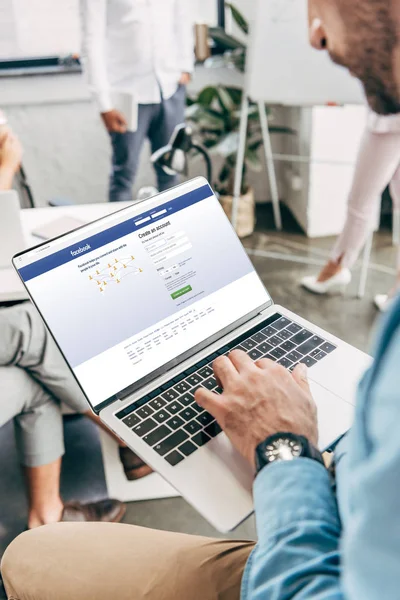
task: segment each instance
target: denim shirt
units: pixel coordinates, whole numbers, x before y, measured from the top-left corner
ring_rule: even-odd
[[[257,527],[259,541],[249,558],[242,582],[242,600],[340,600],[394,600],[400,598],[400,296],[384,319],[376,345],[374,363],[360,383],[354,424],[351,430],[339,443],[335,451],[336,483],[334,487],[327,470],[317,462],[306,458],[274,464],[263,469],[255,480],[254,493]]]

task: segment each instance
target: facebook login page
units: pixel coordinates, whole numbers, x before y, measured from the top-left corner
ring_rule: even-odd
[[[269,297],[210,187],[201,180],[195,180],[187,185],[110,216],[30,252],[17,259],[18,270],[91,404],[95,407],[267,302]]]

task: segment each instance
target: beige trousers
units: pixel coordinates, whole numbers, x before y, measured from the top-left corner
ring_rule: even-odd
[[[122,524],[98,523],[58,523],[24,533],[13,541],[4,555],[1,567],[4,584],[10,600],[220,600],[238,600],[240,596],[240,586],[244,568],[254,542],[221,540],[155,530]]]

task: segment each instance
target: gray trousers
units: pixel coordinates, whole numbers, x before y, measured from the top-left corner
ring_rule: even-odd
[[[132,188],[138,168],[141,151],[146,137],[150,140],[152,153],[164,146],[168,143],[176,125],[183,123],[185,119],[184,115],[185,109],[185,86],[180,85],[178,89],[172,97],[157,104],[140,104],[138,108],[138,127],[135,132],[117,133],[111,133],[112,151],[112,170],[110,178],[109,198],[111,202],[132,200]],[[176,176],[167,175],[160,167],[156,166],[157,183],[159,191],[163,191],[177,184],[178,180]]]
[[[63,427],[60,403],[63,402],[77,412],[86,412],[89,407],[79,387],[70,373],[61,355],[43,324],[35,308],[29,302],[14,307],[0,309],[0,426],[14,418],[16,438],[21,462],[24,466],[35,467],[48,464],[64,454]]]

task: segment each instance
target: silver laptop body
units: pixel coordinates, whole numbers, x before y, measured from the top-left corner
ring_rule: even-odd
[[[312,391],[318,407],[321,448],[326,448],[350,427],[353,416],[356,384],[371,360],[367,355],[273,302],[260,280],[207,181],[200,177],[17,255],[13,259],[14,265],[91,406],[108,427],[160,474],[217,529],[223,532],[233,529],[253,511],[252,490],[253,474],[250,467],[232,446],[213,418],[194,403],[194,391],[200,385],[221,393],[213,376],[212,363],[216,356],[227,353],[235,347],[245,349],[254,360],[266,356],[292,370],[300,360],[308,365]]]

